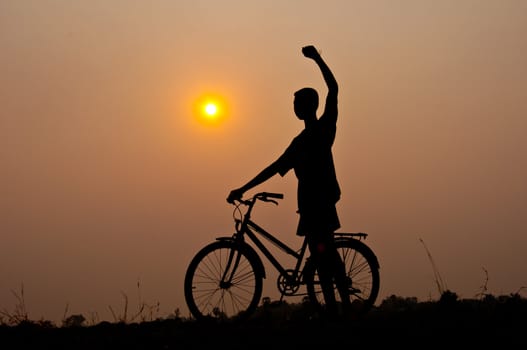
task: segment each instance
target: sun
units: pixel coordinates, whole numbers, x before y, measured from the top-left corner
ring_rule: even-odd
[[[194,114],[196,118],[202,125],[207,126],[212,126],[221,124],[225,119],[227,115],[227,104],[224,98],[217,94],[204,94],[195,101],[194,108]]]
[[[210,118],[216,118],[218,114],[218,106],[216,103],[212,102],[209,102],[205,104],[203,110],[206,116],[207,116]]]

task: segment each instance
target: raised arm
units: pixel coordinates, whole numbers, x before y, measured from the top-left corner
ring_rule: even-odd
[[[315,47],[311,45],[302,48],[302,52],[304,55],[306,57],[314,60],[319,67],[322,73],[324,79],[328,88],[328,94],[326,98],[326,102],[324,111],[324,115],[330,115],[334,117],[336,122],[337,113],[338,91],[338,84],[332,72]]]

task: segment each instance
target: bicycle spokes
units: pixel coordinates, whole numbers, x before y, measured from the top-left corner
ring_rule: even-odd
[[[201,250],[194,258],[189,266],[185,279],[185,296],[191,313],[198,319],[211,319],[221,320],[237,317],[255,309],[261,296],[262,286],[262,276],[256,273],[258,264],[254,261],[254,257],[245,250],[243,245],[236,244],[231,241],[219,241],[210,244]]]
[[[337,241],[337,246],[346,270],[348,294],[351,302],[355,305],[360,304],[360,311],[367,311],[373,304],[377,297],[379,289],[379,278],[378,263],[376,258],[372,251],[363,243],[354,239],[346,239]],[[307,270],[305,277],[308,293],[311,301],[316,305],[320,306],[325,304],[321,286],[315,269],[312,267]],[[340,293],[336,293],[338,298]],[[334,289],[338,289],[336,285]]]

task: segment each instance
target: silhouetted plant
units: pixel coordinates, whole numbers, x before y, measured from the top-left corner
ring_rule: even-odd
[[[113,317],[116,322],[125,323],[139,321],[143,322],[148,321],[154,320],[158,313],[160,308],[160,303],[158,302],[155,304],[151,305],[145,302],[142,298],[141,291],[140,283],[138,280],[137,284],[138,298],[138,309],[134,314],[129,317],[128,308],[129,304],[129,300],[127,294],[121,291],[124,301],[123,307],[123,311],[121,314],[117,314],[111,306],[109,306],[110,311]]]
[[[419,239],[423,246],[426,252],[430,262],[431,263],[434,274],[436,284],[438,289],[439,295],[443,295],[443,294],[447,289],[446,283],[444,283],[442,278],[432,256],[424,242],[421,238]]]
[[[458,300],[458,296],[456,293],[449,290],[445,290],[441,295],[440,300],[439,298],[439,303],[443,305],[451,305],[455,304]]]
[[[42,319],[37,321],[36,320],[35,324],[42,328],[55,328],[56,326],[53,322],[49,320]]]
[[[72,315],[63,320],[62,325],[64,327],[80,327],[84,326],[84,321],[85,323],[86,319],[82,314],[78,314],[76,315]]]
[[[124,301],[123,309],[123,313],[118,315],[116,314],[111,305],[109,306],[108,307],[113,317],[115,322],[117,322],[126,323],[127,319],[128,307],[128,297],[124,292],[120,292],[123,297]]]
[[[186,318],[182,316],[181,311],[179,308],[176,308],[173,313],[169,314],[166,318],[168,320],[173,320],[182,322],[185,321],[191,320],[191,317]]]
[[[218,307],[214,307],[212,311],[212,315],[217,318],[220,319],[228,319],[227,315],[223,312]]]
[[[477,296],[475,297],[484,298],[488,293],[488,287],[487,287],[489,279],[488,276],[488,272],[484,267],[483,269],[485,273],[485,279],[484,284],[480,287],[481,291],[475,295]]]
[[[11,290],[16,300],[14,311],[10,312],[6,309],[0,310],[0,323],[10,325],[16,325],[20,324],[24,322],[29,322],[29,318],[25,303],[24,286],[25,285],[21,284],[20,291]]]
[[[394,295],[390,295],[390,296],[384,299],[380,304],[379,308],[384,311],[402,311],[410,309],[414,309],[418,303],[418,299],[415,297],[402,297]]]
[[[521,297],[521,293],[523,290],[527,290],[527,287],[525,286],[523,286],[521,287],[514,293],[520,295]]]

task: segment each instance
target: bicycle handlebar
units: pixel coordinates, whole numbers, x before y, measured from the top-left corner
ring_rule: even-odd
[[[272,202],[276,204],[278,204],[277,202],[272,199],[283,199],[284,195],[280,193],[266,192],[259,192],[254,195],[250,198],[245,200],[241,198],[236,199],[234,200],[246,205],[253,205],[257,199],[266,202]]]
[[[264,192],[262,192],[255,195],[258,199],[265,199],[269,198],[282,199],[284,198],[284,195],[280,193]]]

